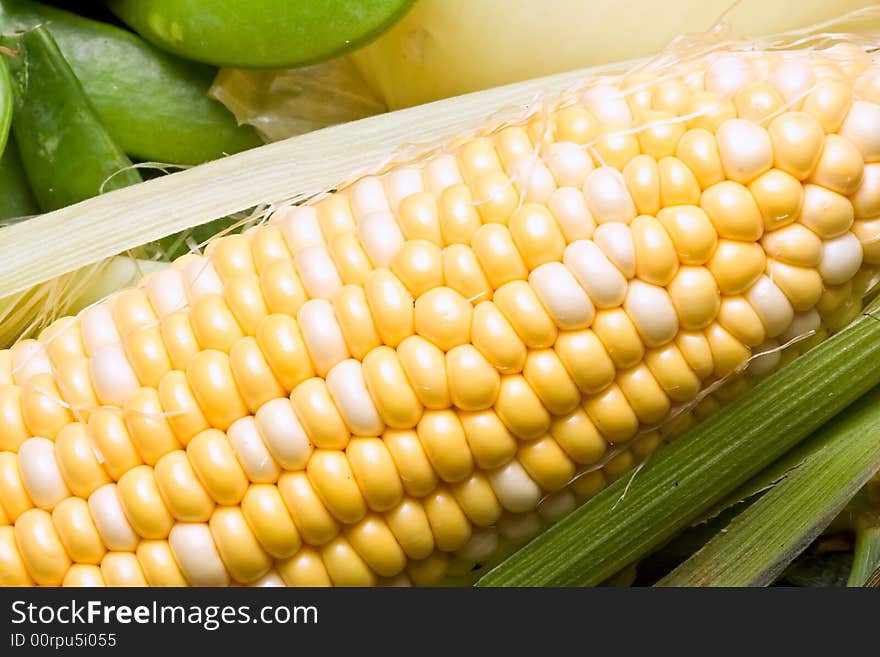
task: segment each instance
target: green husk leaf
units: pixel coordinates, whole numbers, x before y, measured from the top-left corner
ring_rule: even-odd
[[[771,584],[784,570],[821,532],[880,466],[880,389],[875,389],[820,430],[816,437],[816,449],[782,481],[734,519],[724,531],[718,534],[693,556],[657,584],[663,586],[759,586]]]
[[[798,468],[824,443],[820,440],[810,439],[791,450],[725,498],[710,510],[700,522],[704,522],[716,517],[724,510],[750,500],[770,490],[783,481]]]
[[[481,586],[542,586],[595,585],[658,548],[706,513],[722,499],[807,437],[810,433],[880,382],[880,323],[872,314],[878,310],[874,303],[855,323],[757,384],[758,385],[658,453],[634,475],[620,479],[483,576],[477,583]]]
[[[874,517],[872,523],[861,526],[856,530],[856,542],[852,567],[847,583],[848,586],[863,586],[867,584],[875,573],[880,574],[880,525],[875,524],[878,518]]]

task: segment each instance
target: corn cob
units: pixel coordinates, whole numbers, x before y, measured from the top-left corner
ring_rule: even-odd
[[[0,354],[0,583],[7,585],[323,585],[430,584],[464,571],[568,512],[747,384],[742,372],[764,372],[798,352],[786,343],[837,327],[858,310],[863,289],[880,257],[880,70],[868,48],[841,43],[827,49],[778,52],[727,50],[597,80],[515,120],[454,141],[441,151],[356,180],[313,202],[277,208],[264,225],[213,240],[203,254],[190,254],[73,317],[64,318]]]

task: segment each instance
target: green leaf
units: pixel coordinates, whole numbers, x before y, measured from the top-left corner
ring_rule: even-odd
[[[816,450],[782,481],[734,519],[724,532],[718,534],[688,560],[659,582],[660,586],[759,586],[771,584],[784,570],[821,532],[880,466],[880,389],[875,389],[819,431],[815,439]]]
[[[643,468],[619,480],[483,576],[477,583],[482,586],[541,586],[594,585],[655,550],[712,508],[716,503],[802,441],[806,436],[880,382],[880,322],[870,313],[764,380],[738,399],[658,453]]]
[[[0,51],[0,155],[4,152],[8,137],[12,119],[13,111],[13,87],[8,67],[5,59],[8,55],[4,52]]]
[[[722,512],[729,508],[751,500],[756,497],[770,490],[785,479],[788,475],[799,467],[817,447],[812,439],[800,444],[785,454],[733,492],[712,508],[700,522],[704,522],[716,517]]]

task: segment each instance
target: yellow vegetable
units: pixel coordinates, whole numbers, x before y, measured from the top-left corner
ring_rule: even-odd
[[[357,180],[307,204],[277,207],[264,225],[211,241],[204,254],[189,254],[142,280],[0,353],[0,559],[0,583],[155,585],[434,583],[463,573],[563,515],[746,385],[743,369],[759,374],[775,367],[786,343],[838,327],[852,316],[880,258],[871,247],[880,237],[874,216],[880,155],[880,69],[863,48],[850,42],[824,50],[778,51],[722,50],[695,59],[591,81],[521,119],[458,138],[439,151]]]
[[[735,35],[748,37],[770,34],[820,23],[857,9],[876,4],[870,0],[748,0],[737,3],[727,0],[655,2],[648,0],[545,0],[538,2],[523,0],[418,0],[410,12],[386,33],[350,55],[371,88],[392,110],[556,72],[650,55],[667,46],[678,35],[708,31],[723,14]]]

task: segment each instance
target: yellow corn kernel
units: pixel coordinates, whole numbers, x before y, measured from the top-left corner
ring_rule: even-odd
[[[516,189],[510,177],[502,171],[488,171],[475,179],[473,183],[473,203],[483,223],[488,224],[496,223],[505,224],[518,205],[519,199]]]
[[[492,294],[492,290],[474,252],[470,247],[463,244],[453,244],[443,249],[442,256],[443,274],[446,285],[456,291],[473,304],[489,298]]]
[[[716,247],[718,236],[715,228],[704,210],[695,206],[683,206],[662,208],[657,215],[657,219],[667,231],[675,247],[682,265],[700,265],[705,263],[712,255]]]
[[[272,565],[272,559],[263,550],[250,529],[239,507],[217,507],[211,517],[209,526],[220,556],[233,579],[243,583],[249,583],[258,579],[267,572]]]
[[[123,409],[126,425],[133,444],[147,465],[153,465],[165,454],[181,447],[168,422],[158,394],[156,388],[145,388],[140,389],[125,402]]]
[[[283,313],[294,317],[307,298],[306,292],[291,260],[287,259],[272,260],[261,272],[259,279],[261,289],[268,313]]]
[[[17,451],[19,445],[30,436],[28,429],[25,424],[22,412],[22,395],[20,387],[10,384],[0,385],[0,449],[7,451]]]
[[[705,331],[715,364],[714,374],[719,377],[729,374],[744,364],[750,356],[749,348],[735,338],[718,323],[712,323]]]
[[[665,207],[681,205],[695,205],[699,203],[701,191],[697,180],[692,171],[680,160],[674,157],[664,157],[658,163],[661,205]]]
[[[170,547],[167,541],[151,540],[143,540],[138,545],[136,556],[146,581],[150,587],[186,586],[186,580],[175,561]]]
[[[135,555],[130,552],[114,552],[107,553],[101,563],[101,574],[106,585],[112,587],[147,587],[147,581]]]
[[[279,573],[286,585],[293,587],[305,587],[309,586],[320,587],[331,586],[331,581],[321,558],[320,553],[313,549],[305,547],[295,555],[283,561],[279,562],[278,567]]]
[[[404,486],[408,494],[419,497],[428,493],[436,487],[438,480],[430,461],[415,431],[391,429],[384,432],[383,439],[391,454]]]
[[[706,266],[715,278],[719,291],[723,294],[740,294],[752,286],[763,272],[766,264],[766,256],[760,245],[753,242],[736,241],[723,239],[719,241],[718,246],[714,254]]]
[[[573,105],[556,111],[553,121],[558,138],[563,141],[569,141],[579,144],[583,144],[593,139],[599,131],[599,125],[595,117],[584,107],[577,105]]]
[[[0,585],[5,587],[20,586],[34,586],[34,581],[29,573],[25,562],[16,544],[15,529],[10,526],[0,526],[0,567]]]
[[[336,292],[333,299],[334,312],[348,348],[354,358],[361,359],[372,349],[382,344],[377,332],[363,288],[355,285],[346,285]]]
[[[467,442],[463,428],[455,412],[448,409],[440,411],[430,410],[424,413],[417,426],[417,435],[435,471],[442,480],[449,482],[458,482],[470,475],[473,470],[473,458]]]
[[[583,405],[590,419],[608,441],[614,443],[627,441],[633,437],[638,429],[639,420],[618,384],[613,384],[602,392],[587,398]]]
[[[462,547],[469,540],[472,530],[472,526],[450,491],[444,488],[438,488],[423,499],[424,509],[432,530],[437,548],[446,552],[452,552]]]
[[[491,407],[497,398],[501,380],[498,370],[490,364],[480,352],[470,344],[456,346],[446,354],[444,374],[448,381],[450,400],[457,408],[468,411],[482,410]]]
[[[329,253],[335,266],[342,284],[355,284],[362,285],[372,269],[370,260],[354,233],[340,233],[333,237],[329,246]]]
[[[208,493],[218,504],[231,505],[239,503],[247,488],[248,480],[233,452],[225,435],[216,429],[209,429],[196,436],[187,446],[186,454],[196,474]]]
[[[497,414],[512,433],[521,439],[528,440],[536,438],[544,434],[548,430],[551,418],[549,413],[524,377],[518,374],[502,376],[501,386],[495,406]]]
[[[475,472],[466,479],[451,485],[450,489],[456,500],[467,517],[474,525],[485,527],[492,526],[500,517],[503,510],[486,476],[479,472]]]
[[[136,450],[121,413],[110,409],[101,409],[91,414],[88,424],[88,429],[104,468],[113,480],[117,480],[126,472],[132,468],[144,463]]]
[[[269,314],[269,309],[260,287],[260,279],[255,274],[246,277],[233,279],[225,287],[224,294],[232,313],[245,335],[253,335],[262,318]]]
[[[712,222],[719,236],[726,239],[753,242],[761,237],[764,229],[762,215],[749,189],[740,183],[729,180],[725,180],[705,190],[700,200],[700,205]]]
[[[437,203],[435,197],[428,192],[417,192],[406,197],[400,202],[398,219],[404,238],[410,241],[425,241],[438,247],[443,244]]]
[[[582,392],[586,394],[597,392],[612,382],[615,374],[615,365],[596,333],[590,330],[569,332],[561,332],[558,337],[554,349],[571,377]]]
[[[100,564],[106,551],[105,546],[90,514],[87,502],[83,498],[75,497],[69,497],[56,506],[52,511],[52,521],[65,550],[74,562],[96,565]]]
[[[625,368],[633,366],[643,358],[645,347],[632,320],[622,308],[598,311],[592,327],[595,334],[601,341],[612,359],[619,368]]]
[[[459,417],[476,464],[482,469],[487,470],[498,467],[508,462],[515,454],[517,447],[517,441],[494,411],[489,409],[475,412],[460,412]]]
[[[315,545],[324,544],[339,532],[339,526],[321,500],[304,472],[298,473],[286,473],[279,479],[278,488],[291,515],[304,541]]]
[[[528,383],[540,399],[543,405],[554,415],[564,415],[577,407],[580,402],[581,394],[575,383],[568,374],[561,360],[555,351],[551,349],[532,350],[528,355],[523,371],[523,375]]]
[[[378,574],[385,577],[392,577],[403,571],[407,563],[407,556],[400,545],[386,522],[379,515],[369,514],[358,523],[354,525],[345,533],[350,544],[371,569]]]
[[[464,184],[454,184],[445,188],[439,196],[439,223],[444,244],[448,245],[461,244],[469,244],[474,234],[481,224],[481,220],[473,201],[470,189]]]
[[[661,209],[659,172],[656,160],[649,155],[642,154],[635,157],[626,165],[623,172],[627,187],[631,194],[637,210],[640,215],[654,215]]]
[[[375,269],[367,277],[364,286],[367,299],[379,336],[386,345],[395,347],[405,338],[414,333],[414,301],[412,296],[400,281],[389,269]]]
[[[396,352],[388,346],[382,346],[371,351],[363,360],[363,372],[367,387],[385,424],[394,428],[409,428],[415,426],[422,413],[423,408],[408,381]]]
[[[439,286],[421,295],[415,302],[415,331],[443,351],[448,351],[456,347],[470,342],[470,336],[473,308],[466,298],[451,288]]]
[[[68,570],[62,583],[62,587],[102,587],[106,586],[102,572],[98,566],[74,563]],[[180,585],[185,586],[185,581],[182,581]]]
[[[339,521],[348,524],[358,522],[366,513],[367,507],[345,454],[335,450],[317,449],[310,458],[307,470],[308,479],[327,508]]]
[[[86,498],[95,490],[106,483],[110,483],[110,478],[101,465],[95,452],[95,447],[86,425],[82,423],[72,423],[63,428],[56,437],[55,446],[55,454],[61,474],[67,486],[74,495],[81,498]]]
[[[128,472],[117,482],[117,491],[119,495],[121,504],[128,520],[134,530],[142,537],[150,539],[162,539],[167,537],[173,525],[174,520],[166,508],[162,499],[153,474],[153,469],[145,465],[134,468]]]
[[[31,436],[43,437],[53,439],[60,430],[74,419],[57,386],[53,375],[48,373],[34,375],[21,386],[21,402],[22,416]]]
[[[344,449],[349,442],[350,432],[332,398],[325,380],[317,377],[313,377],[299,384],[291,394],[290,399],[296,414],[311,443],[317,447],[332,449]]]
[[[766,339],[766,330],[760,318],[746,298],[741,296],[723,297],[717,318],[718,323],[734,337],[749,346],[758,346]]]
[[[512,373],[520,371],[524,365],[527,350],[525,345],[496,305],[490,301],[485,301],[477,304],[474,310],[471,335],[473,344],[487,359],[494,366],[502,373]]]
[[[216,350],[206,349],[195,356],[187,369],[186,375],[196,400],[210,425],[224,431],[236,420],[248,414],[247,408],[235,382],[227,354]]]
[[[346,449],[346,456],[357,483],[368,505],[372,510],[382,512],[396,506],[403,497],[404,489],[391,452],[385,441],[378,438],[356,438],[351,441]]]
[[[540,302],[531,286],[526,281],[512,281],[495,290],[494,303],[526,345],[531,348],[539,348],[552,346],[557,336],[557,330],[555,325]]]
[[[660,422],[669,412],[671,406],[670,401],[646,365],[641,364],[631,369],[620,372],[616,380],[617,385],[629,403],[632,409],[642,424],[652,426]]]
[[[673,243],[661,223],[652,217],[646,216],[638,216],[631,225],[636,265],[636,275],[641,279],[649,283],[664,286],[670,282],[678,270],[678,257]]]
[[[579,408],[566,415],[554,419],[550,428],[550,434],[569,457],[579,464],[588,465],[598,462],[606,452],[608,444],[587,415],[583,408]]]
[[[167,352],[173,366],[178,369],[185,370],[191,360],[201,349],[193,331],[189,313],[185,311],[181,311],[164,316],[160,323],[160,331]]]
[[[193,332],[202,349],[212,349],[224,352],[228,352],[233,343],[244,335],[222,294],[207,294],[197,300],[193,306],[190,317]]]
[[[320,549],[320,554],[328,575],[335,586],[355,586],[360,587],[377,585],[377,579],[376,575],[345,538],[338,536]]]
[[[576,468],[574,463],[561,448],[551,435],[522,444],[517,454],[517,459],[528,473],[541,488],[550,491],[556,491],[567,485],[574,476]]]
[[[302,546],[302,540],[286,507],[277,486],[269,484],[252,484],[242,499],[241,510],[250,527],[263,549],[277,560],[293,556]]]
[[[15,526],[15,540],[28,574],[37,584],[45,586],[61,586],[64,575],[71,564],[70,558],[63,547],[50,514],[45,510],[33,508],[24,512],[17,518]]]
[[[408,337],[398,346],[397,354],[401,364],[407,376],[412,383],[414,391],[423,405],[428,408],[439,409],[447,408],[450,404],[450,388],[447,376],[447,367],[443,352],[436,346],[418,335]]]
[[[496,289],[511,281],[518,280],[526,280],[529,272],[517,248],[507,227],[496,224],[485,224],[474,233],[470,245],[491,287]]]
[[[693,172],[702,190],[724,180],[724,173],[715,137],[711,132],[705,129],[697,128],[687,131],[678,142],[675,155],[680,160]]]

